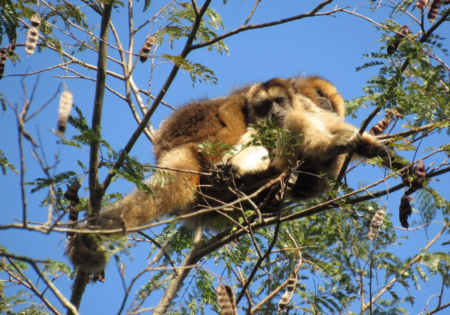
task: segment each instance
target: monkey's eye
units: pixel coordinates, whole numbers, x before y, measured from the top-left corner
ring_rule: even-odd
[[[284,97],[279,97],[275,99],[274,102],[278,104],[280,104],[284,103],[285,99]]]
[[[263,116],[267,115],[270,111],[272,106],[270,101],[266,101],[264,102],[260,104],[262,105],[258,106],[258,112],[259,116]]]

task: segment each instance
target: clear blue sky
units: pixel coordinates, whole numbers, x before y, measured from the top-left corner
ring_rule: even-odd
[[[214,71],[219,80],[217,85],[198,83],[193,87],[188,73],[180,71],[164,99],[169,104],[177,106],[197,98],[207,96],[211,98],[226,94],[232,87],[247,83],[301,74],[323,76],[335,84],[347,100],[364,95],[362,89],[368,79],[376,74],[375,70],[355,71],[356,67],[364,64],[363,54],[379,50],[381,44],[377,40],[381,35],[369,21],[344,13],[338,13],[333,16],[309,18],[269,28],[245,32],[225,40],[230,52],[229,56],[203,50],[194,51],[187,59],[201,63]],[[26,128],[37,140],[40,135],[42,149],[49,164],[53,165],[58,154],[57,173],[69,170],[82,171],[76,164],[77,159],[88,165],[88,153],[74,148],[55,145],[57,137],[49,131],[56,127],[58,102],[54,101],[37,116],[28,122]],[[48,258],[68,262],[63,255],[65,236],[54,232],[49,236],[38,233],[9,230],[0,230],[0,243],[15,253],[43,259]],[[81,108],[90,122],[95,86],[93,82],[77,79],[61,79],[54,76],[66,76],[65,71],[57,69],[50,72],[40,73],[37,90],[30,112],[40,107],[57,89],[60,82],[65,82],[73,93],[75,104]],[[124,295],[115,264],[111,262],[107,268],[107,283],[88,286],[80,310],[82,314],[109,314],[117,310]],[[104,105],[103,136],[117,150],[123,147],[137,126],[126,103],[107,91]],[[276,20],[306,12],[312,9],[316,1],[283,1],[263,0],[250,23],[257,24]],[[21,218],[22,209],[19,185],[20,177],[9,171],[6,176],[0,175],[0,195],[2,202],[0,209],[0,224],[14,222],[14,218]],[[0,119],[0,148],[13,165],[19,168],[19,160],[16,122],[13,112],[9,107]],[[16,49],[22,61],[14,67],[9,60],[6,65],[5,75],[36,71],[60,62],[60,57],[48,49],[27,58],[22,46]],[[227,32],[243,24],[255,1],[230,1],[225,6],[221,1],[213,1],[212,6],[221,14]],[[0,82],[0,91],[14,104],[23,102],[23,92],[20,85],[20,77],[4,77]],[[44,196],[43,192],[31,195],[27,186],[28,215],[30,221],[45,221],[47,209],[38,206]],[[406,233],[411,239],[395,250],[397,254],[407,256],[424,246],[426,241],[423,230]],[[128,282],[136,271],[145,267],[147,262],[145,245],[140,245],[141,250],[132,249],[133,262],[126,257]],[[130,153],[142,162],[153,163],[152,147],[143,135]],[[25,179],[29,181],[45,176],[31,154],[31,146],[26,142],[25,147],[27,167]],[[152,7],[145,12],[141,13],[144,1],[135,2],[135,25],[139,25],[154,14],[167,1],[152,1]],[[122,37],[122,44],[126,46],[128,42],[126,35],[126,7],[113,11],[112,18]],[[350,178],[356,187],[358,181],[369,183],[382,177],[383,171],[366,167],[364,173],[353,174]],[[136,69],[134,80],[140,88],[147,89],[151,62],[147,61]],[[158,91],[172,66],[165,64],[156,68],[153,83],[153,91]],[[382,10],[383,14],[370,11],[368,3],[361,3],[356,12],[369,16],[377,22],[382,22],[390,9]],[[415,294],[417,306],[410,308],[411,314],[420,312],[429,295],[426,286],[421,293]],[[388,208],[394,215],[394,225],[399,226],[397,211],[401,192],[389,197]],[[119,191],[125,194],[133,189],[133,185],[121,181],[110,185],[109,192]],[[153,126],[157,128],[161,120],[171,112],[161,105],[152,119]],[[175,44],[173,50],[169,49],[166,43],[157,52],[178,55],[185,40]],[[70,295],[70,282],[59,278],[55,283],[66,296]],[[124,95],[123,82],[109,77],[106,83]],[[136,38],[135,51],[139,48],[149,30],[148,25]],[[25,79],[28,96],[36,80],[36,75]],[[95,64],[94,54],[85,53],[78,55],[85,61]],[[448,186],[433,183],[439,192],[449,197]],[[86,10],[90,22],[99,25],[98,16]],[[353,5],[357,2],[345,0],[335,2],[339,7]],[[405,15],[394,19],[401,24],[409,24],[410,20]],[[119,66],[109,61],[108,68],[120,73]],[[450,34],[450,28],[447,24],[440,30],[440,34]],[[435,141],[448,141],[448,135],[440,134]],[[23,43],[25,39],[25,31],[21,30],[18,42]],[[415,34],[418,30],[418,26],[414,23],[409,27]],[[370,111],[362,110],[358,114],[362,119]],[[67,137],[75,133],[73,127],[68,127]],[[447,182],[450,178],[448,174],[441,177],[442,183]],[[96,77],[95,71],[84,71],[90,77]],[[156,299],[145,302],[150,306],[156,305]],[[412,220],[419,220],[419,215],[413,214]],[[356,125],[362,123],[360,119],[351,122]],[[425,155],[421,150],[416,158]],[[106,175],[103,169],[100,180]],[[114,51],[113,56],[118,59],[118,54]],[[93,32],[99,33],[99,26]],[[9,44],[4,40],[2,46]],[[81,67],[73,66],[77,71]],[[431,236],[435,229],[430,229]],[[46,10],[41,6],[41,12]]]

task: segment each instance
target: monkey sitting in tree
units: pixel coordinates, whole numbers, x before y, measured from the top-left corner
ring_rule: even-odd
[[[167,181],[156,174],[148,183],[155,197],[147,195],[144,191],[136,190],[100,214],[97,222],[101,229],[123,228],[124,230],[145,225],[167,214],[185,214],[193,211],[199,201],[197,193],[200,182],[205,180],[197,172],[209,171],[213,165],[224,163],[228,156],[224,153],[228,146],[241,146],[250,142],[253,131],[247,131],[249,125],[258,121],[271,119],[279,127],[288,130],[294,137],[294,141],[303,143],[295,147],[291,158],[280,156],[270,160],[261,158],[271,153],[267,148],[260,146],[249,146],[231,159],[230,170],[245,183],[247,178],[258,178],[263,182],[271,176],[282,173],[288,166],[300,161],[299,176],[291,192],[293,200],[303,200],[321,195],[329,187],[327,178],[318,176],[323,173],[330,177],[335,177],[339,171],[345,158],[342,154],[354,151],[361,157],[381,156],[389,167],[400,168],[406,164],[389,164],[391,152],[373,137],[367,134],[359,135],[357,128],[344,122],[345,107],[342,97],[331,83],[318,77],[288,79],[276,78],[265,82],[243,87],[232,92],[229,96],[215,99],[192,102],[180,108],[163,122],[155,137],[154,150],[158,167],[173,169],[166,172],[172,180]],[[77,268],[89,273],[103,270],[106,263],[105,252],[90,235],[79,234],[70,240],[67,247],[67,253],[70,259]],[[218,146],[215,152],[206,154],[199,152],[199,146],[206,142],[223,144],[223,147]],[[204,219],[206,227],[213,227],[217,214],[213,213]]]

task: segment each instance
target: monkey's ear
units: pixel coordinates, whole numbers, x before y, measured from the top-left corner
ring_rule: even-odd
[[[325,97],[319,97],[321,96],[317,97],[318,104],[317,105],[321,108],[327,111],[333,112],[334,110],[334,109],[331,102],[329,98]]]

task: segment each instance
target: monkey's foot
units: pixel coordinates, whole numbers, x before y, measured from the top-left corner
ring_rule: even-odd
[[[275,194],[273,198],[267,202],[265,206],[263,207],[262,212],[274,212],[278,210],[280,203],[284,201],[283,200],[285,195],[290,195],[290,193],[294,187],[297,181],[299,173],[295,170],[292,170],[289,177],[285,183],[286,187],[284,190],[280,184],[276,186],[278,190]]]
[[[225,164],[219,163],[214,165],[214,167],[212,171],[212,187],[218,190],[226,190],[230,185],[234,177],[234,175],[238,171],[239,167],[230,163]]]
[[[356,149],[357,145],[361,142],[362,138],[360,134],[359,134],[357,130],[341,130],[335,134],[331,142],[334,146],[331,148],[329,153],[330,157],[334,157],[339,155],[348,153]]]

